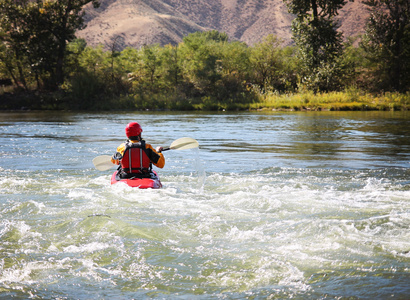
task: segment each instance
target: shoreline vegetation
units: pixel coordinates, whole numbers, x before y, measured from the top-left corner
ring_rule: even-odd
[[[137,104],[133,101],[134,97],[124,97],[108,99],[103,101],[104,105],[100,107],[89,108],[85,110],[108,111],[144,111],[155,110],[159,111],[163,110],[174,111],[208,111],[408,111],[410,108],[410,91],[405,94],[396,92],[386,92],[382,94],[374,95],[357,89],[351,88],[344,91],[338,92],[314,93],[309,91],[297,93],[280,94],[276,93],[269,93],[265,95],[260,95],[250,103],[220,102],[209,98],[201,99],[200,103],[188,100],[167,101],[167,96],[163,94],[162,101],[156,99],[155,103],[151,101],[147,101]],[[57,110],[74,111],[83,109],[70,107],[65,101],[59,98],[60,93],[49,93],[27,92],[14,94],[9,92],[4,92],[4,88],[0,87],[0,111],[33,110]]]
[[[354,89],[350,89],[342,92],[337,92],[319,93],[315,94],[311,92],[300,93],[288,95],[271,95],[267,97],[259,103],[254,103],[250,105],[250,110],[279,110],[302,111],[390,111],[407,111],[410,106],[410,93],[404,94],[390,92],[374,96],[368,93]]]
[[[94,7],[99,7],[99,0],[28,1],[0,0],[0,110],[60,110],[83,111],[156,110],[248,111],[275,110],[301,111],[384,110],[408,111],[410,103],[410,8],[403,3],[391,0],[375,0],[368,4],[372,12],[363,35],[344,40],[333,19],[346,2],[342,0],[332,1],[284,0],[290,12],[297,16],[292,24],[294,45],[286,46],[280,38],[270,34],[254,45],[233,40],[225,33],[214,30],[191,33],[183,37],[179,44],[162,46],[158,44],[122,48],[121,43],[120,35],[105,44],[94,47],[88,46],[85,40],[76,38],[75,32],[83,27],[83,5],[93,2]]]
[[[74,111],[147,110],[257,111],[266,110],[309,111],[408,110],[410,105],[410,93],[408,83],[399,93],[389,84],[393,81],[385,74],[379,78],[380,65],[375,65],[366,60],[363,48],[353,46],[353,40],[344,45],[345,50],[337,59],[337,63],[306,71],[301,64],[296,46],[283,46],[281,41],[273,35],[268,36],[258,44],[251,46],[235,41],[230,41],[225,33],[211,31],[188,34],[180,44],[173,46],[148,45],[138,49],[129,47],[119,51],[104,49],[102,45],[92,48],[82,39],[76,39],[68,44],[64,68],[65,79],[63,83],[54,86],[52,71],[46,72],[42,80],[28,68],[22,68],[22,80],[8,81],[9,85],[0,85],[0,110],[70,110]],[[7,72],[3,72],[4,79]]]

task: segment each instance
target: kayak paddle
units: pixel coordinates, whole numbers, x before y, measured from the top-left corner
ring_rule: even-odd
[[[173,150],[182,150],[195,148],[199,147],[199,143],[194,139],[188,137],[184,137],[176,140],[168,147],[163,149],[162,151]],[[116,165],[111,162],[111,156],[107,155],[100,155],[102,156],[95,157],[92,161],[96,169],[100,171],[104,171],[108,170],[112,168]]]
[[[184,138],[180,138],[171,143],[171,145],[167,148],[165,148],[161,151],[174,150],[179,150],[190,149],[199,147],[199,143],[194,139],[187,137],[182,137]]]

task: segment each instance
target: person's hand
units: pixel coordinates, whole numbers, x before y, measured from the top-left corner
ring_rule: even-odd
[[[156,148],[156,152],[161,153],[163,149],[163,147],[162,146],[159,146]]]
[[[120,160],[122,159],[122,154],[118,152],[117,152],[112,156],[111,161],[112,163],[118,165],[120,164]]]

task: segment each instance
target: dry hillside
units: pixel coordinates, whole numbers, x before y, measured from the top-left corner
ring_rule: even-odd
[[[147,0],[101,0],[101,6],[97,9],[86,7],[86,28],[78,33],[79,37],[85,38],[88,44],[94,46],[102,43],[107,48],[111,48],[115,40],[117,51],[127,46],[138,47],[145,44],[158,43],[162,45],[170,43],[175,44],[181,42],[183,37],[192,32],[215,29],[221,32],[226,32],[232,40],[239,40],[251,45],[258,42],[269,34],[274,34],[283,39],[287,45],[292,42],[290,26],[293,16],[289,14],[283,0]],[[368,13],[364,5],[358,0],[354,2],[349,2],[339,14],[340,30],[344,32],[345,37],[354,36],[362,32]]]

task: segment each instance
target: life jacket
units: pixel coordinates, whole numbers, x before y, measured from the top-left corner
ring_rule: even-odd
[[[149,174],[152,168],[151,161],[146,152],[145,141],[141,140],[140,142],[136,143],[131,143],[130,141],[126,142],[124,151],[123,156],[121,160],[121,166],[122,172],[128,175]]]

